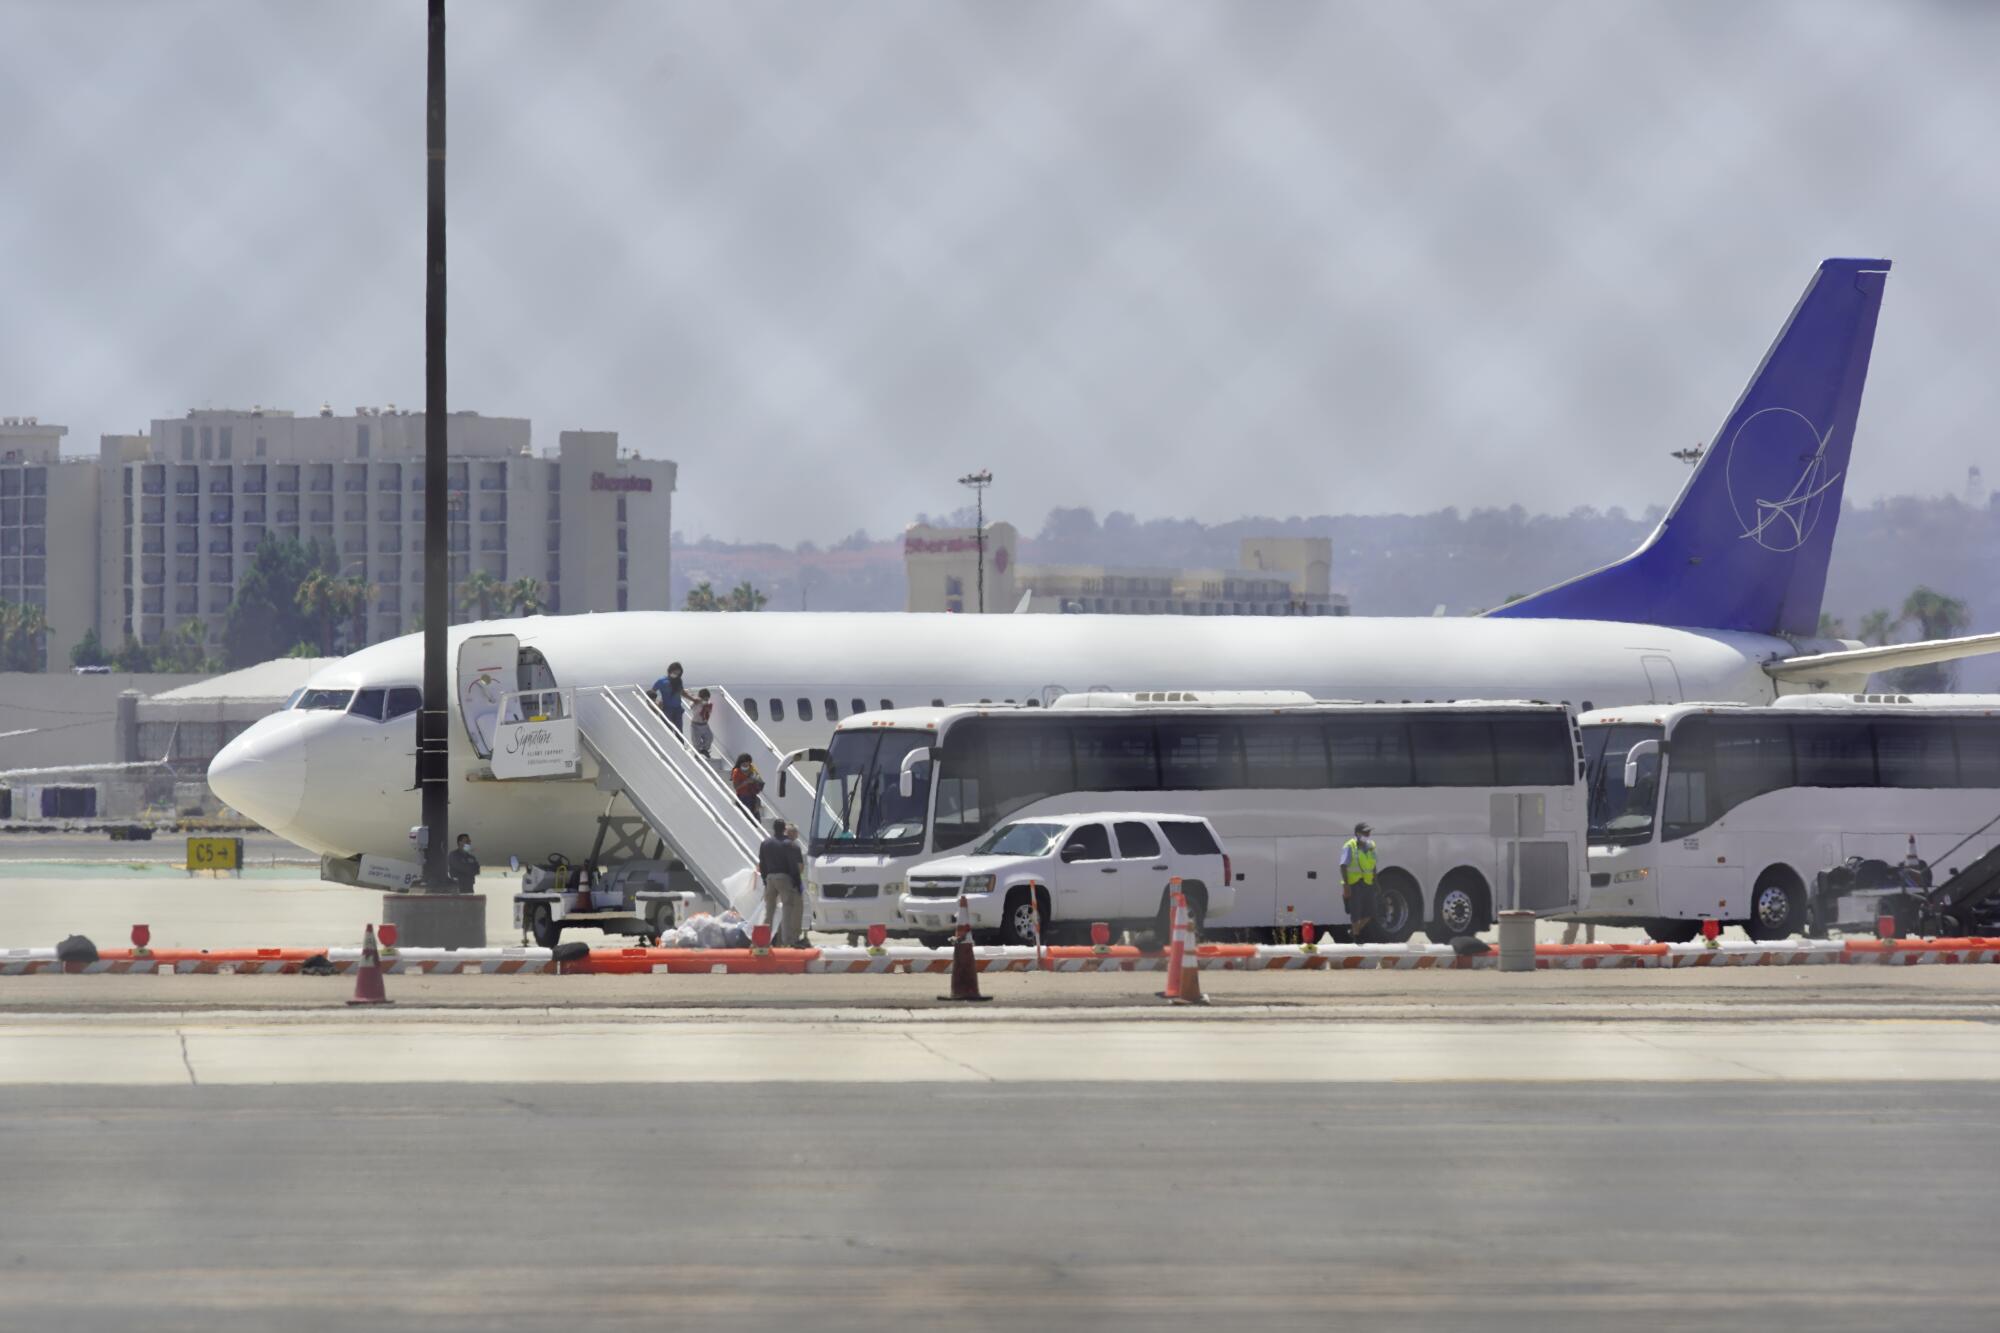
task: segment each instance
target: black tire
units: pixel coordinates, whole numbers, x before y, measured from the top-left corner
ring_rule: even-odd
[[[529,908],[528,922],[530,933],[538,946],[553,950],[560,942],[562,924],[554,919],[550,904],[535,904]]]
[[[1039,938],[1045,942],[1049,927],[1048,910],[1044,896],[1039,892],[1023,886],[1009,892],[999,932],[1000,941],[1003,945],[1020,946],[1033,946]],[[1039,920],[1039,935],[1035,927]]]
[[[916,938],[921,947],[934,950],[944,948],[953,944],[955,936],[953,932],[919,932]]]
[[[1374,887],[1374,915],[1365,931],[1365,942],[1395,944],[1405,943],[1415,931],[1423,915],[1420,892],[1415,884],[1402,875],[1396,874],[1378,878]]]
[[[1448,944],[1455,938],[1478,935],[1492,925],[1486,894],[1478,881],[1447,876],[1447,884],[1439,891],[1435,917],[1425,924],[1426,935],[1435,943]]]
[[[1692,942],[1700,932],[1700,922],[1691,920],[1671,920],[1661,919],[1647,922],[1644,928],[1649,938],[1656,942],[1672,944],[1682,944]]]
[[[1752,894],[1749,920],[1744,923],[1745,932],[1752,940],[1771,941],[1787,939],[1801,931],[1806,921],[1807,909],[1805,890],[1789,873],[1773,870],[1760,877]]]

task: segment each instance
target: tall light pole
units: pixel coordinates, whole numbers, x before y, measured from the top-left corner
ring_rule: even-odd
[[[990,469],[983,469],[959,478],[960,484],[972,488],[976,497],[977,607],[979,613],[984,613],[984,540],[983,495],[985,489],[992,483],[993,477]]]
[[[427,239],[425,327],[425,545],[423,706],[420,721],[418,764],[422,823],[428,834],[422,854],[424,887],[434,891],[451,887],[446,864],[449,814],[449,686],[448,641],[451,596],[447,514],[448,497],[446,367],[445,145],[446,88],[445,0],[428,0],[427,142]]]

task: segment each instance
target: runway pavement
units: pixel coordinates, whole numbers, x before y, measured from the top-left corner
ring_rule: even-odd
[[[1553,1084],[903,1083],[0,1089],[0,1149],[10,1197],[0,1244],[0,1303],[13,1327],[41,1329],[872,1329],[916,1327],[1024,1330],[1411,1327],[1463,1330],[1991,1328],[2000,1275],[1991,1261],[1990,1084]]]

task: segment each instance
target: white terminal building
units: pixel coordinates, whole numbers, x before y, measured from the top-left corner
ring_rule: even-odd
[[[370,643],[416,630],[424,604],[424,413],[383,406],[338,416],[325,407],[309,417],[271,408],[200,410],[152,422],[146,435],[104,435],[95,460],[59,454],[62,427],[9,418],[0,428],[0,598],[42,606],[48,624],[47,663],[62,668],[70,648],[93,627],[109,650],[129,635],[151,644],[194,619],[219,643],[232,598],[265,537],[318,543],[336,575],[364,577],[375,588],[366,619]],[[533,452],[529,420],[455,412],[448,422],[451,572],[455,588],[479,570],[506,584],[533,578],[546,611],[658,609],[669,606],[671,510],[677,464],[621,450],[616,432],[563,431],[555,448]]]
[[[1238,569],[1190,569],[1088,565],[1020,565],[1015,556],[1019,532],[1009,523],[997,522],[983,530],[984,611],[1014,612],[1026,596],[1029,612],[1087,614],[1182,615],[1344,616],[1349,613],[1348,597],[1330,590],[1331,542],[1325,538],[1257,537],[1242,540]],[[981,538],[977,530],[916,524],[905,531],[904,552],[909,612],[974,612],[980,610]]]

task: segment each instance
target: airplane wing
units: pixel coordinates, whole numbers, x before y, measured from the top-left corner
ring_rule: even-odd
[[[1824,681],[1830,677],[1864,676],[1882,671],[1960,659],[2000,651],[2000,632],[1948,639],[1868,647],[1777,659],[1765,664],[1764,669],[1774,680],[1799,682]]]

